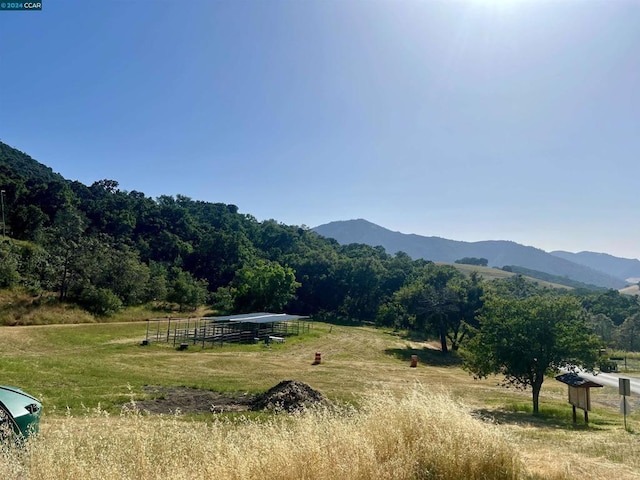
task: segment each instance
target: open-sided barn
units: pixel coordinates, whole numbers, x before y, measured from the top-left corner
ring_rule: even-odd
[[[173,345],[185,348],[189,345],[195,345],[199,344],[203,347],[232,343],[283,342],[285,337],[309,331],[310,325],[309,317],[279,313],[258,312],[245,314],[210,317],[180,318],[157,318],[148,320],[146,338],[144,343],[159,342],[173,343]]]

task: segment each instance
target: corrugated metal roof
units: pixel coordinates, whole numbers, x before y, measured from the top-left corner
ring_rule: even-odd
[[[307,316],[292,315],[281,313],[283,314],[279,314],[264,312],[257,313],[254,313],[212,317],[207,317],[204,319],[216,322],[221,322],[225,321],[237,323],[248,323],[259,324],[264,323],[285,322],[310,318]]]
[[[603,385],[589,380],[582,377],[574,373],[565,373],[555,377],[557,380],[570,386],[582,388],[597,387],[603,387]]]

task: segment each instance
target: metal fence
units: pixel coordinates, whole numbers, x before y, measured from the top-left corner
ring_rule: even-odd
[[[310,321],[301,319],[295,320],[253,323],[222,320],[218,320],[214,317],[174,318],[169,317],[165,318],[156,318],[147,320],[146,338],[144,343],[168,343],[174,346],[184,348],[189,345],[199,345],[203,348],[223,345],[227,343],[257,343],[263,341],[268,344],[275,336],[277,339],[309,332],[311,325]]]

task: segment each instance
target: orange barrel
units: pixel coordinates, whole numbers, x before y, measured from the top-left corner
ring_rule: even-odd
[[[418,356],[416,355],[412,355],[411,358],[411,362],[410,367],[414,367],[413,368],[417,367],[418,361]]]
[[[315,356],[314,364],[320,364],[321,362],[321,352],[317,352],[316,351]]]

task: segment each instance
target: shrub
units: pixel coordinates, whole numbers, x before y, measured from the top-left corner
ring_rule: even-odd
[[[121,309],[123,305],[122,301],[110,290],[105,288],[98,288],[91,286],[87,286],[82,292],[80,296],[79,303],[89,312],[97,315],[106,316],[115,313]]]

